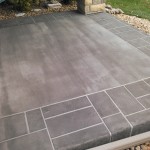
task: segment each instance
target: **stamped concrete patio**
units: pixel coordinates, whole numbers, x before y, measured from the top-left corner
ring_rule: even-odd
[[[103,13],[85,16],[74,12],[64,12],[47,15],[9,20],[0,22],[0,118],[0,150],[82,150],[145,132],[150,130],[150,36],[149,36],[119,20],[110,15]]]

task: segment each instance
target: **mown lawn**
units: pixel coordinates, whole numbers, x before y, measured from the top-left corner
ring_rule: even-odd
[[[125,13],[125,14],[137,16],[143,18],[149,19],[150,21],[150,0],[106,0],[107,4],[109,4],[113,6],[115,8],[121,8]]]

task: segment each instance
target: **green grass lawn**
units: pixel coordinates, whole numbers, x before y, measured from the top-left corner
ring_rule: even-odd
[[[149,19],[150,21],[150,0],[106,0],[107,4],[109,4],[113,6],[115,8],[121,8],[125,13],[125,14],[137,16],[143,18]]]

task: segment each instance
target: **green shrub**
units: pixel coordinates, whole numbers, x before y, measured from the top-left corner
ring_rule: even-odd
[[[13,4],[15,9],[23,11],[26,11],[31,10],[32,5],[38,5],[43,1],[45,0],[8,0],[9,3]]]
[[[46,1],[46,0],[7,0],[9,3],[13,4],[14,8],[20,11],[27,11],[31,10],[32,6],[37,6],[41,4],[39,3]],[[70,2],[70,4],[74,2],[75,1],[77,0],[64,0],[62,1],[66,4],[69,4]],[[51,0],[47,0],[48,1],[49,1]]]
[[[25,11],[23,10],[27,11],[31,9],[32,0],[9,0],[10,3],[13,4],[14,8],[18,10]]]
[[[32,3],[36,5],[39,5],[41,1],[42,0],[32,0]]]

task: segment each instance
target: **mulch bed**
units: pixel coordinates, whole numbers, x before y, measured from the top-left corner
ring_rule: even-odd
[[[77,6],[75,5],[62,5],[62,7],[58,9],[48,9],[41,7],[37,7],[33,9],[42,9],[38,12],[33,11],[25,12],[24,11],[25,15],[26,16],[34,16],[42,14],[46,14],[56,12],[68,11],[73,10],[77,10]],[[19,12],[12,9],[12,6],[8,5],[0,5],[0,20],[11,19],[16,18],[15,14],[19,13]]]

